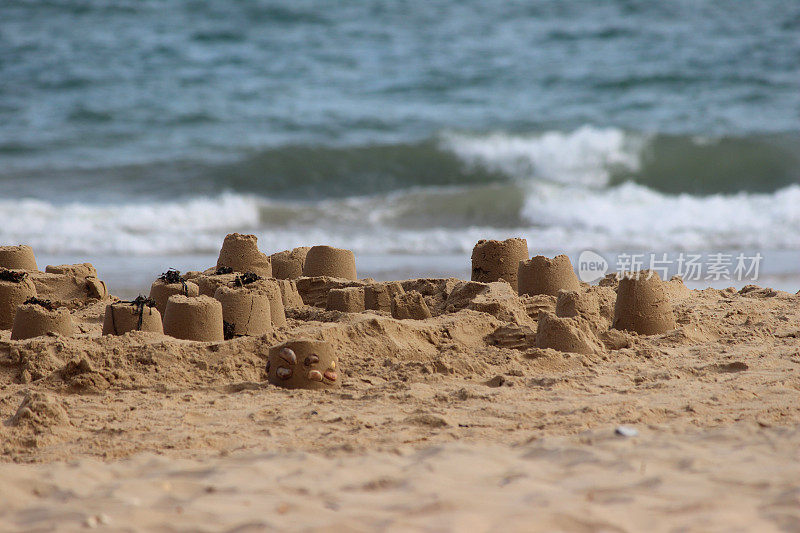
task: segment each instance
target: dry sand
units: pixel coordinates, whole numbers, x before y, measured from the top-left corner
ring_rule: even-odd
[[[612,329],[616,283],[612,279],[562,298],[556,322],[556,296],[518,296],[508,284],[423,279],[403,282],[403,290],[421,294],[433,318],[395,320],[386,310],[349,313],[308,306],[286,307],[287,325],[262,336],[204,343],[178,340],[155,333],[132,332],[121,336],[100,336],[107,298],[71,304],[76,336],[11,341],[9,330],[0,332],[0,436],[4,464],[0,465],[0,531],[67,530],[258,531],[268,529],[343,531],[398,530],[453,531],[800,531],[800,296],[766,289],[688,291],[678,281],[665,285],[678,327],[662,335],[644,336]],[[298,337],[328,341],[338,355],[341,389],[316,391],[279,389],[266,381],[265,365],[270,346]],[[587,337],[594,347],[581,355],[537,347],[561,329]],[[321,301],[327,290],[354,283],[320,278],[298,284],[302,297]],[[540,315],[557,324],[548,334],[536,335]]]

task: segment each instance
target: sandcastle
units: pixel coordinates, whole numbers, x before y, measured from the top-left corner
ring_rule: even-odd
[[[365,311],[365,297],[364,288],[360,287],[346,287],[348,288],[335,289],[329,290],[328,295],[326,309],[354,313]]]
[[[122,301],[106,305],[102,335],[122,335],[131,331],[141,331],[157,333],[163,333],[162,318],[156,306],[155,301],[141,296],[130,302]]]
[[[676,323],[673,309],[663,282],[657,273],[649,270],[644,270],[636,273],[630,273],[620,279],[617,291],[617,298],[614,311],[613,328],[631,331],[644,335],[651,335],[663,333],[675,329]]]
[[[14,322],[14,318],[18,307],[30,298],[37,296],[37,291],[35,286],[26,272],[0,269],[0,330],[11,329]]]
[[[220,286],[215,293],[215,299],[221,303],[224,322],[229,325],[230,331],[227,336],[262,335],[272,330],[270,307],[270,300],[267,294],[251,290],[245,287],[236,287]]]
[[[197,297],[200,293],[199,286],[195,283],[184,279],[178,271],[170,269],[153,282],[150,289],[149,298],[153,299],[156,303],[156,307],[161,315],[165,316],[168,299],[173,295],[182,295],[192,297]]]
[[[391,308],[392,317],[398,319],[414,319],[421,320],[433,317],[430,310],[422,294],[417,291],[409,291],[404,293],[394,295],[392,299]]]
[[[199,296],[193,297],[181,295],[174,295],[169,297],[163,321],[164,334],[180,339],[199,341],[219,341],[224,340],[223,318],[222,306],[220,302],[207,296]]]
[[[513,238],[502,241],[492,240],[480,240],[473,249],[472,256],[472,268],[471,281],[492,282],[504,280],[510,284],[514,290],[518,290],[518,274],[520,262],[528,260],[528,251],[527,240],[520,238]]]
[[[303,277],[311,277],[326,276],[334,278],[353,280],[357,279],[355,260],[353,252],[349,250],[335,248],[328,246],[314,246],[308,250],[305,261],[303,272]]]
[[[249,235],[233,233],[227,235],[225,238],[217,260],[217,268],[230,268],[235,272],[252,272],[262,277],[272,277],[272,269],[270,258],[258,250],[256,235]]]
[[[33,250],[29,245],[18,245],[16,246],[0,246],[0,268],[33,271],[37,271],[38,268]]]
[[[51,265],[46,266],[44,274],[36,273],[32,275],[40,295],[45,295],[49,298],[58,300],[83,299],[88,298],[101,299],[108,296],[108,289],[105,283],[98,278],[97,271],[91,263],[81,263],[79,264]]]
[[[559,317],[549,312],[543,311],[539,313],[536,337],[536,346],[540,348],[550,348],[558,351],[585,354],[591,354],[601,352],[602,348],[585,321],[578,318]]]
[[[250,289],[264,294],[268,297],[272,328],[278,328],[286,325],[286,318],[285,309],[283,303],[283,295],[281,291],[280,285],[278,280],[270,279],[261,279],[251,285]]]
[[[272,274],[274,278],[292,280],[303,276],[303,270],[307,254],[310,249],[309,247],[299,247],[292,250],[288,250],[276,253],[270,256],[272,267]]]
[[[401,294],[405,292],[400,282],[393,282],[375,283],[364,287],[364,299],[365,309],[388,312],[391,312],[391,308],[392,298],[397,294]]]
[[[541,294],[557,296],[560,290],[576,290],[580,288],[580,284],[569,259],[566,255],[559,255],[551,259],[543,256],[536,256],[529,260],[520,262],[518,270],[518,294],[535,296]]]
[[[215,272],[210,274],[202,274],[194,278],[194,282],[199,286],[199,294],[211,297],[213,297],[219,287],[228,285],[236,279],[237,274],[231,272],[227,272],[227,269],[219,269]]]
[[[269,382],[285,388],[322,389],[337,387],[340,383],[337,366],[338,359],[329,343],[322,341],[301,339],[287,341],[270,348],[266,368]]]
[[[11,340],[19,340],[52,334],[56,334],[68,337],[73,336],[73,325],[71,316],[68,310],[63,307],[56,308],[50,301],[31,298],[18,307],[12,328],[11,335]]]

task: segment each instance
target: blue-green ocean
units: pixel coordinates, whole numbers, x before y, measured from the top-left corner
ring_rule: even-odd
[[[266,252],[321,242],[354,249],[371,275],[401,264],[413,275],[432,256],[465,257],[478,239],[524,235],[532,252],[730,250],[775,252],[787,276],[800,273],[800,168],[800,2],[783,0],[555,1],[399,0],[395,1],[141,0],[3,0],[0,4],[0,244],[28,242],[41,256],[75,258],[160,270],[213,256],[227,232],[255,233]]]

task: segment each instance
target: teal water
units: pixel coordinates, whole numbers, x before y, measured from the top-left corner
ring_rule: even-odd
[[[268,252],[303,244],[328,243],[387,258],[420,254],[464,254],[480,238],[523,235],[539,250],[800,250],[800,2],[777,1],[645,0],[506,2],[415,0],[392,2],[299,0],[294,2],[209,0],[200,2],[53,0],[37,2],[5,0],[0,9],[0,243],[28,242],[45,254],[178,258],[213,253],[227,231],[255,232]]]

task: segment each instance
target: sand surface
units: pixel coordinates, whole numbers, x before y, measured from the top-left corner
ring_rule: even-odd
[[[600,314],[586,320],[600,344],[594,353],[576,354],[535,347],[538,312],[555,310],[555,297],[510,298],[498,283],[465,290],[458,280],[419,280],[405,284],[423,293],[435,317],[425,320],[398,320],[379,312],[345,313],[306,306],[287,309],[288,325],[264,336],[208,343],[175,340],[159,334],[135,332],[119,337],[99,337],[106,299],[72,309],[79,335],[10,341],[8,331],[0,332],[0,436],[4,464],[0,464],[0,530],[22,531],[58,529],[252,531],[273,528],[294,530],[611,531],[800,531],[800,377],[800,296],[768,289],[690,291],[677,282],[669,284],[678,327],[667,334],[644,336],[607,329],[614,286],[582,288],[600,301]],[[342,388],[329,391],[288,391],[267,384],[264,366],[269,346],[298,336],[326,340],[338,350]],[[614,434],[618,425],[637,430],[634,437]]]

